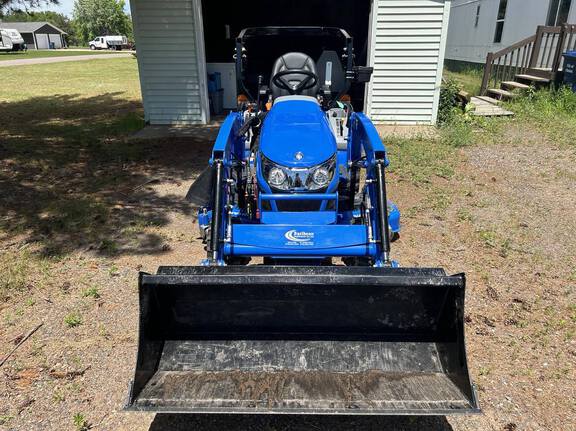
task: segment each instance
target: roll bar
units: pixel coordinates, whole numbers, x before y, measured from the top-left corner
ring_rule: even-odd
[[[255,27],[243,29],[239,35],[237,41],[243,42],[248,38],[255,37],[276,36],[280,36],[297,34],[310,37],[326,36],[335,37],[342,37],[347,41],[353,39],[346,30],[337,27],[291,26],[272,26],[268,27]]]
[[[244,45],[248,39],[262,37],[285,36],[296,35],[308,37],[318,37],[325,36],[339,38],[343,38],[345,45],[343,59],[346,63],[346,79],[349,86],[353,81],[366,82],[361,79],[358,79],[366,75],[359,69],[367,69],[354,67],[354,53],[353,38],[346,30],[335,27],[324,27],[294,26],[286,27],[272,26],[270,27],[254,27],[243,29],[236,39],[236,51],[235,56],[237,84],[238,94],[245,94],[249,99],[254,100],[244,83],[244,67],[243,63]]]

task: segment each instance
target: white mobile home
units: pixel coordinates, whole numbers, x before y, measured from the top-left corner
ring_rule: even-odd
[[[558,26],[568,23],[576,23],[576,0],[453,0],[451,13],[446,52],[446,59],[475,63],[484,63],[489,52],[496,52],[535,34],[539,25]]]
[[[210,120],[206,72],[217,70],[222,72],[222,85],[225,91],[226,108],[233,108],[236,90],[233,64],[234,43],[235,37],[243,27],[304,25],[311,26],[331,26],[344,28],[355,37],[357,65],[372,65],[375,70],[372,80],[364,93],[353,95],[357,109],[364,109],[377,123],[434,124],[436,120],[451,0],[358,0],[346,2],[319,0],[254,0],[248,3],[222,2],[211,0],[131,0],[141,82],[146,121],[151,124],[202,124]],[[252,51],[248,53],[250,61],[262,61],[266,53]],[[273,61],[261,67],[271,69]]]

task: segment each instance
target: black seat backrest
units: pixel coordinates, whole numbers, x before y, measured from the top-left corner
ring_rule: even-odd
[[[270,86],[274,99],[282,96],[286,96],[290,94],[289,92],[278,87],[272,82],[272,79],[277,73],[288,70],[294,70],[295,73],[284,76],[284,80],[290,83],[297,83],[302,81],[308,76],[296,73],[298,70],[306,70],[315,74],[317,74],[316,65],[313,59],[309,56],[303,53],[294,53],[286,53],[275,62],[272,73]],[[318,94],[319,88],[318,84],[314,87],[303,91],[302,95],[315,97]]]
[[[317,63],[317,67],[319,79],[319,84],[321,88],[325,86],[328,78],[331,83],[331,92],[334,97],[341,93],[345,92],[347,89],[346,75],[339,55],[334,51],[323,51],[323,52]]]

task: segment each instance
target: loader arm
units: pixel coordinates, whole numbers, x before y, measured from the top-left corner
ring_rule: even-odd
[[[244,121],[241,114],[234,111],[227,116],[219,131],[215,144],[214,144],[210,161],[210,165],[213,165],[218,160],[223,161],[226,167],[232,166],[233,161],[236,160],[241,161],[244,157],[244,146],[245,138],[238,133],[242,127]]]

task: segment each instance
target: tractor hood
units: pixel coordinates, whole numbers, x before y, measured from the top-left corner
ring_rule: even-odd
[[[260,142],[260,151],[268,159],[280,165],[293,168],[308,168],[316,166],[330,159],[337,151],[337,143],[329,123],[319,104],[314,98],[299,96],[289,96],[277,99],[271,110],[264,121]]]

